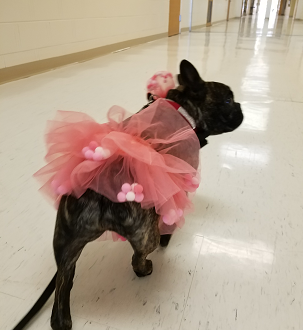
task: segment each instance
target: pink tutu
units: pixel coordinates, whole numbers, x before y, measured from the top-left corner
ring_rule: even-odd
[[[181,227],[184,222],[184,213],[193,207],[188,197],[188,192],[194,192],[199,184],[199,141],[194,131],[188,123],[169,102],[163,99],[159,99],[147,108],[131,116],[127,115],[125,110],[117,106],[112,107],[108,113],[108,123],[98,124],[86,114],[76,112],[58,111],[56,119],[49,122],[46,137],[48,151],[45,158],[48,164],[34,174],[43,184],[41,189],[57,203],[63,194],[71,194],[78,198],[89,188],[116,203],[130,201],[140,203],[142,208],[148,209],[154,207],[159,217],[159,226],[161,234],[171,233],[176,226]],[[118,234],[111,237],[118,238]],[[104,237],[108,236],[107,232]]]

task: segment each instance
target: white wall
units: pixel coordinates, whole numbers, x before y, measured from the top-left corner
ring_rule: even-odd
[[[226,20],[227,16],[228,0],[213,0],[212,20],[213,24],[214,23],[218,21]]]
[[[190,23],[190,0],[181,0],[181,29],[184,28],[188,28]]]
[[[168,32],[169,0],[27,0],[0,0],[0,68],[8,67],[25,63],[82,51],[132,39]],[[193,6],[192,27],[206,24],[208,0],[193,0]],[[228,0],[214,0],[212,22],[226,19]],[[189,28],[190,0],[181,0],[181,28]],[[230,10],[230,18],[239,17],[240,13],[242,0],[232,0]],[[303,18],[303,0],[299,0],[297,18]]]
[[[241,15],[242,0],[232,0],[230,6],[230,10],[229,17],[230,19],[235,18],[239,18]]]
[[[168,32],[169,0],[0,0],[0,68],[7,67],[81,51],[128,40]]]
[[[297,7],[296,16],[295,18],[298,19],[302,19],[303,21],[303,0],[299,0]]]
[[[194,27],[200,25],[205,25],[207,21],[207,16],[208,0],[193,0],[193,6],[192,25]]]
[[[201,25],[206,24],[208,0],[193,0],[192,17],[192,27],[198,26]],[[191,0],[181,0],[181,28],[189,28],[190,22],[190,10]]]
[[[205,24],[207,20],[207,16],[208,0],[193,0],[193,20],[192,24],[193,26]],[[214,23],[218,21],[225,20],[227,16],[228,0],[213,0],[213,4],[212,21]],[[190,0],[181,0],[181,13],[182,17],[181,24],[181,28],[188,28],[190,21],[189,17],[190,11]],[[230,19],[240,17],[241,12],[242,0],[232,0],[230,6],[230,10],[229,17]]]

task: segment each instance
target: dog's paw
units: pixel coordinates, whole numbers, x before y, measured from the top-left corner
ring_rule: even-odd
[[[57,318],[53,317],[51,319],[51,328],[54,330],[71,330],[72,328],[72,323],[71,319],[61,320]]]
[[[163,247],[167,247],[171,238],[172,235],[170,234],[164,234],[166,235],[161,235],[160,240],[160,246]]]
[[[153,268],[152,261],[150,260],[146,260],[146,261],[145,265],[144,270],[135,269],[134,267],[134,271],[138,277],[144,277],[152,274],[153,270]]]

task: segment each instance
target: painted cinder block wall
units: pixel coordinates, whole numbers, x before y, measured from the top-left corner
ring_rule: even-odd
[[[10,67],[22,64],[79,52],[120,42],[144,37],[167,33],[168,29],[169,7],[169,0],[45,0],[0,0],[0,68]],[[208,0],[194,0],[192,21],[193,27],[206,24]],[[212,22],[226,19],[227,5],[227,0],[214,0]],[[181,13],[182,17],[181,28],[189,28],[189,12],[190,0],[181,0]],[[233,0],[231,3],[230,18],[239,16],[240,10],[240,0]]]
[[[296,17],[294,18],[299,19],[303,20],[303,0],[299,0],[297,7],[296,16]]]
[[[192,25],[193,27],[202,25],[206,25],[207,18],[208,0],[193,0],[193,4]],[[225,20],[227,16],[228,0],[213,0],[212,22],[214,23]],[[181,28],[188,28],[190,23],[190,0],[182,0],[181,7],[181,13],[182,17],[181,24]],[[230,19],[240,17],[241,10],[242,0],[233,0],[231,1],[229,17]]]
[[[169,0],[49,0],[0,0],[0,67],[8,67],[20,64],[73,53],[137,38],[164,33],[168,31]]]

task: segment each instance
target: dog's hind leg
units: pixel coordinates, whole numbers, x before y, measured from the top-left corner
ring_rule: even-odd
[[[163,234],[165,235],[161,235],[160,242],[160,246],[163,247],[167,247],[171,238],[172,234]]]
[[[80,205],[80,202],[71,196],[63,196],[59,206],[56,223],[54,239],[53,243],[56,262],[58,267],[56,283],[55,299],[52,312],[51,321],[51,327],[55,330],[68,330],[72,328],[72,324],[70,312],[70,291],[72,289],[76,263],[83,249],[87,243],[98,238],[103,232],[98,225],[98,218],[99,214],[98,207],[93,201],[89,206]]]
[[[147,220],[138,230],[136,230],[135,234],[128,238],[131,245],[132,245],[134,252],[132,259],[132,263],[133,269],[137,276],[140,277],[146,276],[151,274],[153,270],[152,261],[145,258],[158,247],[160,240],[160,235],[158,225],[158,214],[151,212],[145,216]]]

